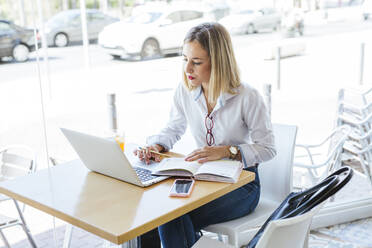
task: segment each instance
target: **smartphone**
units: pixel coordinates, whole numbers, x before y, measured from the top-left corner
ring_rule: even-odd
[[[190,196],[194,186],[194,182],[196,182],[192,179],[176,179],[173,184],[170,190],[169,195],[169,196],[180,197],[188,197]]]

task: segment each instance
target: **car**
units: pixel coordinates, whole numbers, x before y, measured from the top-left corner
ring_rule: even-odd
[[[258,32],[262,30],[276,30],[280,28],[281,22],[281,18],[279,13],[275,9],[271,8],[262,8],[260,9],[244,9],[226,16],[219,20],[219,23],[223,25],[231,34],[249,34]]]
[[[8,20],[0,19],[0,59],[4,57],[12,57],[15,61],[20,62],[27,61],[29,57],[29,53],[35,49],[35,43],[34,30],[21,27]],[[36,39],[37,39],[38,43],[40,42],[40,38],[38,32]]]
[[[303,10],[299,8],[291,8],[293,9],[284,12],[282,20],[282,25],[281,27],[282,35],[287,38],[291,37],[295,37],[297,34],[301,36],[303,36],[305,27],[304,14]]]
[[[130,58],[151,59],[160,57],[166,54],[170,54],[179,53],[182,46],[183,40],[188,30],[193,27],[203,22],[211,21],[209,18],[204,17],[204,12],[198,9],[185,7],[167,5],[157,6],[153,6],[150,8],[143,8],[126,20],[108,25],[103,30],[99,35],[98,40],[98,44],[109,54],[116,58]]]
[[[82,37],[81,18],[81,9],[72,9],[70,10],[60,12],[47,21],[45,25],[45,31],[47,39],[48,46],[64,47],[68,46],[72,42],[78,42],[82,41]],[[107,25],[119,21],[119,19],[107,15],[95,9],[86,9],[87,21],[87,25],[88,37],[91,41],[97,39],[99,32]]]
[[[363,19],[366,20],[367,20],[372,17],[372,0],[365,0],[362,5],[362,11]]]

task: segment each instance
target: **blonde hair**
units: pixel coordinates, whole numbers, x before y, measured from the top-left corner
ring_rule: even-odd
[[[184,40],[184,44],[190,42],[197,41],[208,53],[211,65],[211,73],[208,88],[208,94],[207,98],[210,103],[215,103],[222,92],[223,93],[235,94],[234,89],[240,86],[240,76],[239,71],[235,57],[230,36],[227,30],[219,23],[204,23],[192,28],[187,34]],[[186,86],[190,91],[196,88],[190,84],[184,71],[183,73],[183,79]]]

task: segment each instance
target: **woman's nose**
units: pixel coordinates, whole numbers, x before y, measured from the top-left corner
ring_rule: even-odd
[[[192,73],[193,72],[192,65],[190,62],[186,62],[185,65],[185,72],[188,73]]]

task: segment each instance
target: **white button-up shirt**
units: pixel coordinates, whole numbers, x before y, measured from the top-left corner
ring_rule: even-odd
[[[216,105],[210,115],[213,119],[213,126],[212,131],[215,141],[215,145],[230,145],[237,146],[241,152],[243,163],[245,168],[272,159],[276,154],[272,126],[268,112],[262,98],[257,90],[245,84],[241,84],[236,90],[236,94],[222,93],[218,99]],[[167,150],[172,149],[173,145],[178,141],[185,132],[188,124],[198,147],[202,147],[207,146],[206,136],[207,132],[205,124],[205,119],[208,113],[206,101],[200,86],[190,92],[181,82],[174,94],[173,103],[169,120],[166,127],[162,129],[158,135],[148,137],[147,142],[149,145],[160,144]]]

